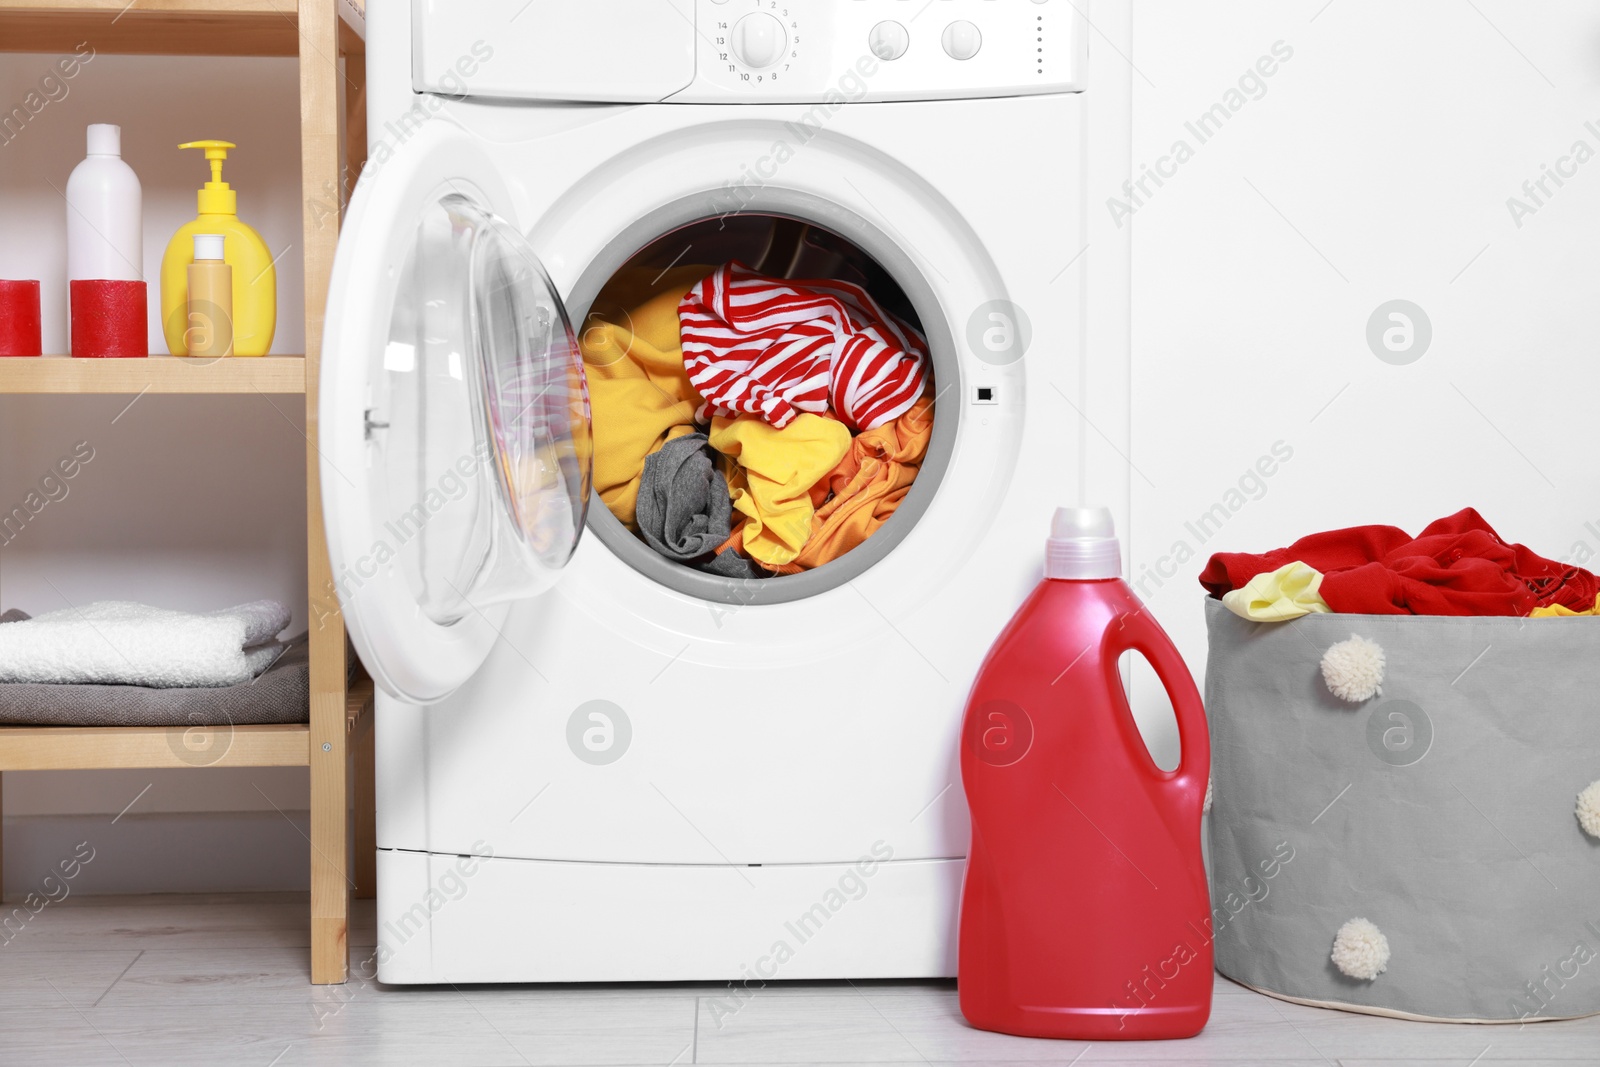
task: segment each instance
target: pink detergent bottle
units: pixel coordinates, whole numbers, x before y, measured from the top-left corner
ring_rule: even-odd
[[[1046,553],[1045,576],[997,640],[980,670],[966,709],[959,757],[973,830],[960,911],[958,975],[961,1012],[974,1027],[1025,1036],[1082,1039],[1175,1039],[1198,1034],[1209,1018],[1213,984],[1209,897],[1200,844],[1201,811],[1209,770],[1209,743],[1201,698],[1178,651],[1121,577],[1120,551],[1107,508],[1058,508]],[[1129,649],[1143,654],[1153,666],[1175,708],[1183,757],[1176,771],[1157,768],[1137,729],[1119,673],[1119,657]]]

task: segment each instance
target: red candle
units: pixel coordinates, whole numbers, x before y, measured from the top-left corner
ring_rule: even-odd
[[[42,354],[40,282],[36,280],[0,280],[0,356],[38,356]]]
[[[144,281],[108,280],[72,280],[70,284],[71,322],[71,356],[79,358],[148,357],[147,288]]]

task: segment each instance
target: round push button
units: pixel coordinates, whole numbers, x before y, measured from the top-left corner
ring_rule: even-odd
[[[898,59],[906,52],[909,45],[909,33],[906,27],[900,23],[892,20],[880,22],[871,29],[868,40],[870,49],[879,60],[890,61]]]
[[[942,38],[943,48],[952,58],[963,61],[971,58],[977,54],[981,47],[982,37],[979,30],[973,23],[963,20],[950,23],[945,29]]]

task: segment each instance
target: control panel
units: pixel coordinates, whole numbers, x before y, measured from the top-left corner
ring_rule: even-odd
[[[1085,88],[1087,26],[1071,0],[695,0],[696,77],[690,85],[666,99],[679,102],[780,101],[867,101],[939,99],[1069,92]]]
[[[1071,92],[1085,89],[1088,28],[1074,0],[472,0],[412,0],[413,86],[418,92],[545,101],[732,103],[777,102],[826,103],[992,97]]]

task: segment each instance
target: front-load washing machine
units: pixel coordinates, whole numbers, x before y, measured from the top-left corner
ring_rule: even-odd
[[[988,645],[1040,574],[1040,543],[1053,508],[1081,494],[1087,288],[1072,265],[1088,243],[1085,173],[1088,25],[1070,0],[585,0],[418,0],[369,8],[369,157],[345,218],[328,303],[320,384],[321,479],[335,595],[358,653],[377,683],[378,977],[396,983],[952,976],[956,916],[968,831],[956,750],[964,698]],[[891,515],[856,549],[801,573],[734,579],[659,556],[598,498],[590,476],[598,439],[579,344],[616,277],[655,279],[736,260],[782,278],[832,276],[859,284],[925,340],[933,420],[918,474]]]

